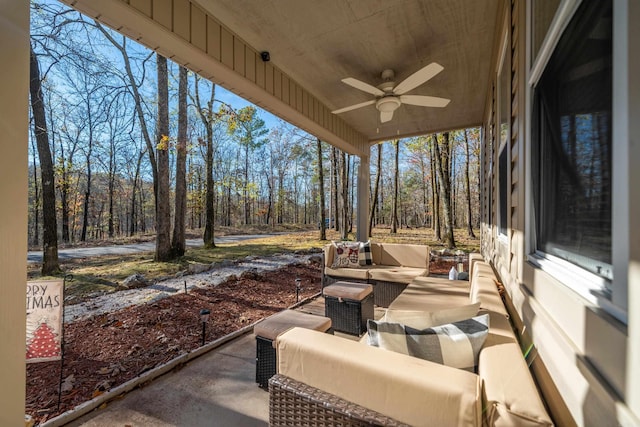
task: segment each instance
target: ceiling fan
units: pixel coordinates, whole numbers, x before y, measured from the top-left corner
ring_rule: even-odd
[[[398,84],[393,81],[395,75],[393,70],[388,69],[383,71],[381,75],[383,82],[376,87],[351,77],[342,79],[342,82],[362,91],[376,96],[376,99],[353,105],[332,111],[333,114],[338,114],[371,105],[375,105],[380,114],[380,122],[383,123],[390,121],[393,117],[393,112],[403,104],[405,104],[428,107],[446,107],[451,100],[445,98],[417,95],[406,95],[404,94],[423,84],[438,74],[444,69],[440,64],[434,62],[419,70]]]

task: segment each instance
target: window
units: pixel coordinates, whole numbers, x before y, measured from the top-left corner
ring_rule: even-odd
[[[566,260],[606,279],[612,280],[611,233],[611,170],[612,50],[611,1],[605,2],[583,2],[567,26],[534,89],[532,135],[532,180],[534,192],[534,214],[537,250]]]

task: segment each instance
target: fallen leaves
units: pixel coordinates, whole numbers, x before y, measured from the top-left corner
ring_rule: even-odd
[[[299,298],[306,298],[320,291],[320,271],[317,265],[291,265],[279,270],[261,273],[253,279],[234,277],[229,281],[216,286],[189,290],[188,294],[178,293],[164,299],[70,323],[65,324],[65,349],[64,372],[66,385],[59,412],[57,408],[60,362],[35,363],[27,365],[27,400],[26,411],[39,423],[90,399],[94,398],[119,385],[200,346],[202,330],[199,314],[201,307],[212,310],[206,330],[206,343],[214,340],[294,304],[295,300],[295,278],[300,276],[304,290]]]

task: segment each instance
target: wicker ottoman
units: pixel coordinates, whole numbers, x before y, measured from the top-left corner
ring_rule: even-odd
[[[265,319],[254,327],[254,334],[256,337],[256,381],[260,387],[267,389],[269,379],[276,374],[276,351],[273,345],[273,341],[281,334],[294,327],[301,327],[313,330],[332,333],[332,323],[330,319],[326,317],[318,316],[292,310],[284,310]]]
[[[324,288],[323,292],[325,300],[325,316],[331,319],[334,330],[357,336],[363,335],[367,328],[367,319],[374,319],[374,298],[372,285],[347,282],[338,282]]]

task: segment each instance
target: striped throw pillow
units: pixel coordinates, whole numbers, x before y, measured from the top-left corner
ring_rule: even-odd
[[[476,372],[479,353],[488,335],[489,323],[489,314],[484,314],[479,316],[456,322],[420,330],[397,323],[392,323],[368,320],[368,337],[370,345],[405,354],[460,369]]]

